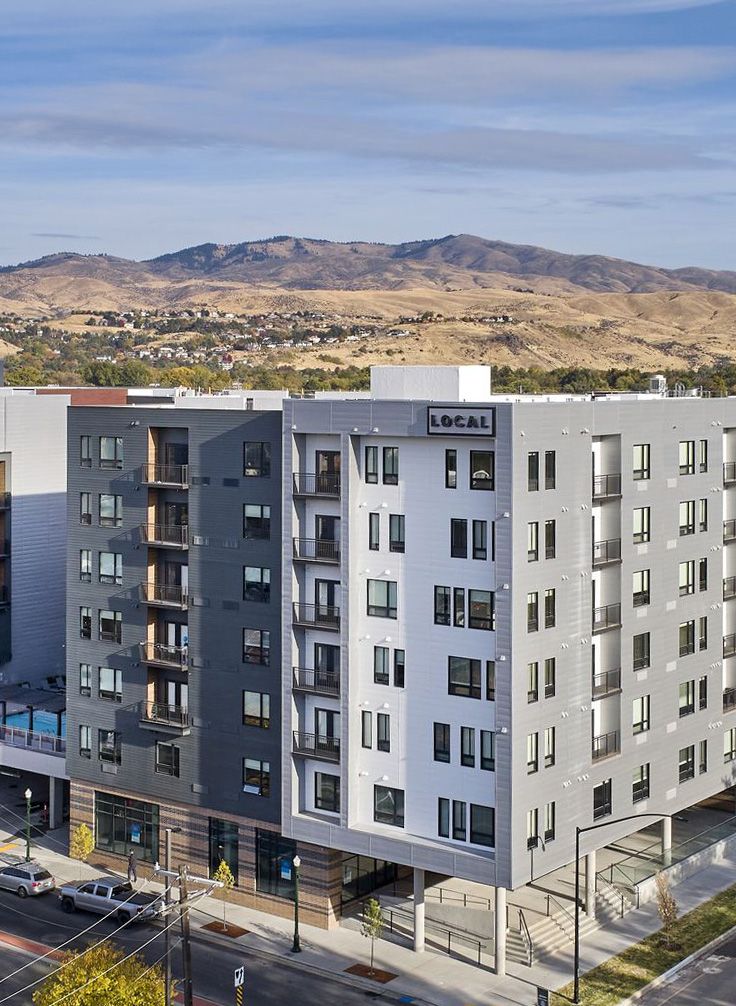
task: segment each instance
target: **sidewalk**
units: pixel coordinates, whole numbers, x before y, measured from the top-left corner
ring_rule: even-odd
[[[368,961],[370,943],[357,932],[345,927],[327,931],[304,925],[300,926],[302,954],[291,954],[293,925],[291,921],[228,903],[227,922],[249,931],[237,940],[203,931],[201,927],[210,921],[222,919],[222,903],[212,897],[191,913],[192,931],[196,938],[244,949],[248,953],[276,958],[284,965],[316,971],[397,1001],[424,1003],[440,1006],[530,1006],[536,1002],[536,987],[559,988],[572,979],[573,947],[529,968],[510,963],[507,976],[498,979],[488,967],[479,968],[431,950],[416,955],[407,945],[383,939],[376,942],[375,967],[398,974],[387,986],[345,974],[346,967]],[[594,931],[581,945],[581,968],[584,972],[660,928],[655,903],[649,903],[608,927]],[[682,915],[735,882],[736,859],[729,859],[710,866],[672,889]],[[98,876],[101,870],[66,858],[58,844],[65,841],[65,829],[33,840],[33,855],[53,873],[58,883]],[[0,828],[0,848],[14,842],[11,834]],[[24,845],[18,838],[17,851],[23,855]],[[150,890],[161,889],[161,885],[151,884]]]

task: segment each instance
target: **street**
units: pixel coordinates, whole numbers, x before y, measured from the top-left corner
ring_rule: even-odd
[[[639,1000],[640,1006],[731,1006],[736,1002],[736,938],[732,938],[714,949],[711,954],[695,960],[677,973],[672,980],[653,989]]]

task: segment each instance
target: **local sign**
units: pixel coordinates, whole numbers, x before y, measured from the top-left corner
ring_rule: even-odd
[[[490,437],[495,436],[495,410],[491,408],[433,407],[429,407],[427,419],[427,430],[428,434],[443,435],[483,436]]]
[[[236,989],[242,987],[245,982],[245,966],[240,966],[234,970],[234,986]]]

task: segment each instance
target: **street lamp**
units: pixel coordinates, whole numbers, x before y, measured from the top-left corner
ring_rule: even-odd
[[[297,953],[301,952],[299,932],[299,891],[300,871],[301,861],[299,856],[295,855],[292,860],[294,868],[294,879],[295,883],[294,892],[295,896],[294,905],[294,935],[293,939],[292,952]]]
[[[24,795],[26,800],[26,862],[30,862],[31,856],[30,847],[31,849],[31,804],[32,792],[30,788],[26,788]]]
[[[629,815],[613,820],[607,820],[600,823],[584,827],[576,827],[575,850],[575,905],[574,928],[574,978],[573,1003],[579,1005],[580,936],[579,932],[580,880],[579,862],[580,854],[580,834],[610,826],[630,820],[638,820],[645,817],[654,817],[660,819],[671,819],[675,816],[670,814],[642,813],[635,815]]]

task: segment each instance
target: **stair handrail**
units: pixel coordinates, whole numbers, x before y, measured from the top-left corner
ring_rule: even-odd
[[[600,873],[596,873],[595,878],[595,886],[596,892],[602,893],[607,892],[620,900],[620,916],[622,919],[625,913],[627,903],[631,909],[634,905],[629,900],[623,891],[614,884],[605,879]]]
[[[558,925],[565,935],[570,939],[574,939],[575,919],[571,911],[564,906],[555,896],[547,893],[547,916],[552,918]],[[557,918],[551,914],[549,908],[550,902],[554,903],[560,910],[564,916],[573,928],[573,934],[568,933]]]
[[[522,909],[518,907],[518,912],[520,927],[519,931],[527,950],[528,964],[531,967],[534,961],[534,951],[532,938]]]

